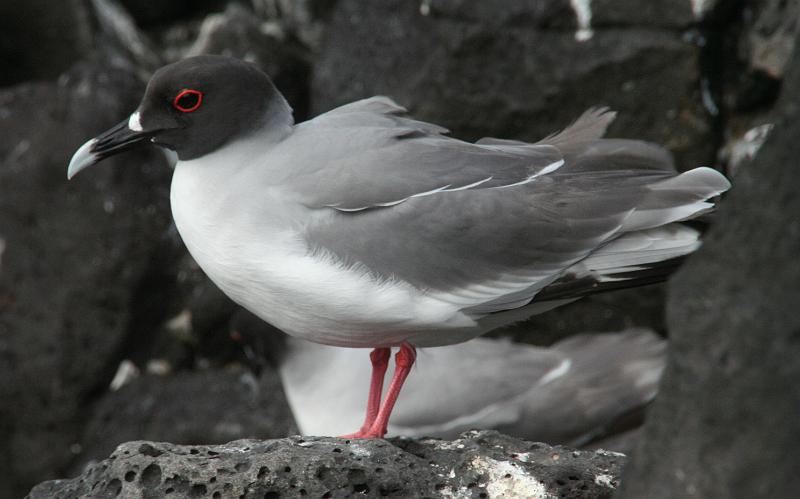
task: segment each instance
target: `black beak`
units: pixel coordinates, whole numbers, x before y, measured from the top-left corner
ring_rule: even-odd
[[[108,157],[131,148],[143,141],[152,137],[154,133],[141,130],[141,126],[138,126],[138,115],[134,114],[137,118],[135,127],[140,130],[131,129],[133,119],[123,121],[95,138],[88,141],[77,150],[69,163],[67,176],[69,180],[82,170]]]

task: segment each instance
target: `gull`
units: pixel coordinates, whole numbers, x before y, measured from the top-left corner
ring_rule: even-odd
[[[504,337],[492,338],[481,337],[447,347],[420,350],[413,372],[404,385],[400,402],[394,409],[387,431],[395,436],[453,439],[471,429],[494,429],[525,440],[580,447],[629,429],[639,422],[644,409],[655,397],[666,358],[666,341],[648,328],[632,328],[620,332],[606,333],[581,333],[561,340],[549,347],[515,343]],[[369,369],[358,349],[332,347],[287,336],[249,313],[240,310],[233,316],[230,333],[257,368],[267,363],[278,372],[291,411],[302,435],[336,435],[357,426],[363,417],[358,392],[368,389]],[[341,386],[350,386],[351,390],[341,391]]]
[[[327,345],[352,348],[369,348],[372,367],[364,424],[351,438],[380,438],[386,434],[389,417],[416,357],[416,348],[457,344],[595,292],[663,280],[680,259],[700,246],[698,231],[677,223],[711,211],[710,199],[730,188],[726,177],[706,166],[678,174],[668,153],[661,147],[640,141],[602,138],[615,115],[606,109],[590,109],[564,130],[535,143],[489,138],[472,143],[449,137],[445,128],[408,117],[406,110],[387,97],[378,96],[343,105],[306,122],[295,124],[288,104],[267,76],[250,63],[227,57],[206,55],[189,58],[164,67],[153,73],[138,108],[127,119],[79,147],[69,163],[68,178],[107,157],[148,141],[177,153],[170,194],[172,215],[187,249],[211,280],[236,303],[292,336]],[[382,401],[383,385],[392,350],[396,346],[395,370]]]

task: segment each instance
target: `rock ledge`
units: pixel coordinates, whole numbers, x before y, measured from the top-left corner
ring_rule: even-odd
[[[95,498],[172,497],[209,498],[352,497],[456,497],[473,498],[506,497],[595,499],[612,497],[626,458],[622,454],[605,451],[581,451],[518,440],[493,431],[472,431],[451,442],[434,439],[347,440],[325,437],[294,437],[272,440],[238,440],[224,445],[194,446],[138,441],[123,443],[105,460],[88,467],[82,475],[73,479],[48,481],[36,486],[29,495],[29,499],[89,497]]]

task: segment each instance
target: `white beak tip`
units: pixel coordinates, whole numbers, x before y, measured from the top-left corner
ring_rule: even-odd
[[[67,172],[67,180],[71,179],[82,170],[91,165],[97,162],[97,155],[90,151],[96,142],[94,138],[85,143],[75,152],[70,161]]]

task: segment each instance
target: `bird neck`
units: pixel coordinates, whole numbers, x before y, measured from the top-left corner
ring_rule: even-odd
[[[268,105],[262,121],[259,126],[254,130],[253,134],[257,134],[259,141],[263,141],[267,143],[274,143],[279,142],[285,138],[291,133],[294,124],[293,111],[291,107],[281,93],[277,90],[270,95]]]

